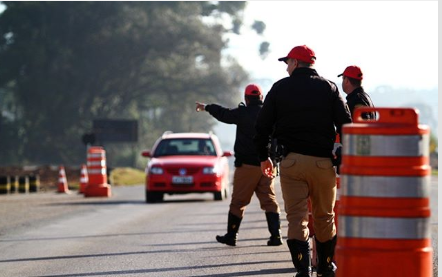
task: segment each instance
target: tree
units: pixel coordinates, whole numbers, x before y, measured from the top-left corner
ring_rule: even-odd
[[[1,104],[2,116],[0,122],[0,153],[4,158],[1,163],[81,163],[84,159],[84,147],[81,143],[81,135],[91,130],[92,119],[101,118],[139,119],[141,132],[139,148],[149,146],[164,130],[183,131],[207,131],[215,122],[194,118],[194,101],[203,95],[205,99],[231,104],[239,88],[247,82],[247,74],[234,60],[228,68],[221,65],[221,52],[227,45],[223,38],[224,33],[238,30],[226,29],[220,23],[205,24],[203,18],[229,15],[234,23],[239,25],[245,2],[123,2],[4,2],[6,9],[0,17],[0,93],[8,101]],[[122,160],[127,159],[128,150],[118,146]]]

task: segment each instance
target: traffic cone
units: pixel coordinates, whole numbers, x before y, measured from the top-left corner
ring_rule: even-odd
[[[64,166],[60,166],[59,175],[58,188],[58,192],[61,193],[70,193],[67,182],[66,175],[65,171]]]
[[[88,185],[89,178],[88,177],[87,168],[85,164],[82,164],[81,168],[80,185],[79,189],[79,193],[84,193],[87,185]]]

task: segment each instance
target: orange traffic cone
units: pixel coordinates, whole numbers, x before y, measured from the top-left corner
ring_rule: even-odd
[[[66,175],[65,171],[64,166],[60,166],[59,175],[58,188],[58,192],[61,193],[70,193],[67,182]]]
[[[79,193],[84,193],[88,184],[89,179],[88,177],[87,168],[85,164],[82,164],[81,169],[80,184],[79,189]]]

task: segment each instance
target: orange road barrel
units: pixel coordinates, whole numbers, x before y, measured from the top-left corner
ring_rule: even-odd
[[[21,193],[27,193],[29,190],[29,180],[28,176],[19,176],[18,181],[18,192]]]
[[[106,157],[104,148],[99,146],[93,146],[88,149],[87,157],[87,161],[88,183],[85,189],[84,193],[85,197],[111,197],[111,189],[109,183],[108,185],[107,176]]]
[[[341,170],[341,192],[338,213],[339,220],[337,244],[336,248],[337,276],[342,277],[354,276],[363,277],[377,276],[381,277],[400,276],[433,277],[430,217],[429,195],[430,191],[429,140],[429,127],[418,123],[418,111],[410,108],[357,108],[354,113],[353,124],[343,125],[343,152]],[[363,112],[376,112],[378,115],[376,120],[365,120],[360,117]]]
[[[30,175],[29,178],[29,192],[38,192],[38,191],[40,187],[40,182],[39,175]]]
[[[10,183],[9,176],[0,176],[0,194],[8,194],[10,190]]]

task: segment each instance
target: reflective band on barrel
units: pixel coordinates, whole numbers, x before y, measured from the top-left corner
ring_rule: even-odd
[[[430,218],[393,218],[371,217],[343,216],[339,216],[338,233],[340,237],[357,238],[391,239],[417,239],[430,238],[431,235],[429,221],[430,223]]]
[[[399,135],[395,136],[379,135],[354,135],[344,134],[343,155],[349,155],[364,156],[409,157],[428,156],[429,150],[429,135]]]
[[[378,197],[395,197],[425,198],[430,196],[430,176],[418,177],[402,177],[394,176],[390,177],[378,176],[368,176],[346,175],[342,174],[341,178],[342,184],[341,191],[341,195],[346,196]]]
[[[88,158],[103,158],[105,157],[105,153],[88,153]]]
[[[89,174],[97,174],[106,175],[106,169],[104,168],[102,169],[92,169],[88,170]]]
[[[87,162],[87,166],[105,166],[106,164],[107,163],[103,160],[99,161],[89,161]]]

